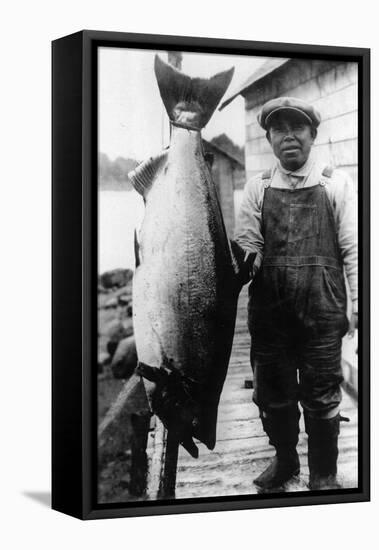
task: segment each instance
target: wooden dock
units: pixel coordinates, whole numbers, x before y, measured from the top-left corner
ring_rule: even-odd
[[[265,469],[274,453],[273,447],[268,444],[268,439],[262,429],[257,406],[252,401],[252,390],[244,388],[246,379],[253,379],[249,360],[250,340],[247,328],[247,286],[240,295],[238,307],[237,321],[232,353],[227,377],[221,399],[218,420],[217,445],[213,451],[209,451],[203,444],[199,443],[200,457],[194,460],[184,449],[180,448],[177,471],[176,490],[176,498],[229,496],[236,495],[255,494],[259,491],[252,481],[258,474]],[[340,454],[338,464],[339,478],[345,488],[357,487],[358,446],[357,433],[357,409],[355,399],[344,392],[341,414],[350,418],[350,422],[341,422],[341,433],[339,443]],[[307,443],[303,420],[301,420],[301,430],[298,448],[301,464],[301,475],[287,483],[283,490],[287,492],[308,490]]]

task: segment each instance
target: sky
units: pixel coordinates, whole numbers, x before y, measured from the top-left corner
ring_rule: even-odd
[[[112,159],[120,156],[132,158],[141,161],[168,145],[168,118],[161,100],[153,69],[154,57],[157,52],[163,60],[167,61],[167,51],[141,50],[103,47],[99,49],[99,151],[105,153]],[[231,84],[224,97],[230,96],[267,58],[261,57],[187,53],[183,52],[182,71],[192,76],[208,77],[234,66],[235,72]],[[205,140],[226,132],[235,143],[243,145],[245,140],[244,99],[240,95],[222,111],[216,111],[202,134]]]

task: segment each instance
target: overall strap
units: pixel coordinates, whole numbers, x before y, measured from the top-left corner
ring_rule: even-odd
[[[264,236],[265,230],[264,209],[264,205],[266,198],[266,191],[270,188],[274,172],[274,170],[272,169],[267,169],[262,173],[261,178],[264,188],[263,193],[263,197],[261,207],[262,232],[263,237]]]
[[[320,182],[319,182],[321,186],[324,186],[328,184],[329,183],[334,171],[334,168],[328,165],[326,165],[321,174]]]
[[[272,170],[270,169],[263,172],[261,177],[265,188],[266,190],[269,186],[270,187],[272,179]]]

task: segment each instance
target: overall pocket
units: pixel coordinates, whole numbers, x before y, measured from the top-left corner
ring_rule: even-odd
[[[316,205],[313,205],[297,203],[298,204],[290,204],[289,225],[289,229],[288,242],[292,243],[297,241],[316,236],[319,232],[319,228],[318,209]]]
[[[332,309],[338,309],[344,311],[346,310],[346,289],[344,277],[342,272],[334,268],[324,267],[323,272],[324,283],[324,287],[326,291],[326,295],[325,297]]]

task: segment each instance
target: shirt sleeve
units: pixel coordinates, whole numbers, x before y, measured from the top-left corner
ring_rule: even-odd
[[[338,241],[345,269],[346,276],[348,281],[353,307],[353,312],[358,312],[358,220],[357,195],[354,189],[353,183],[349,176],[344,172],[336,170],[335,205],[335,210],[337,226]]]
[[[256,176],[247,182],[244,189],[242,201],[236,223],[235,235],[235,239],[244,250],[249,253],[256,253],[256,256],[253,267],[253,276],[257,271],[262,263],[264,241],[262,233],[262,209],[264,190],[261,176]]]

